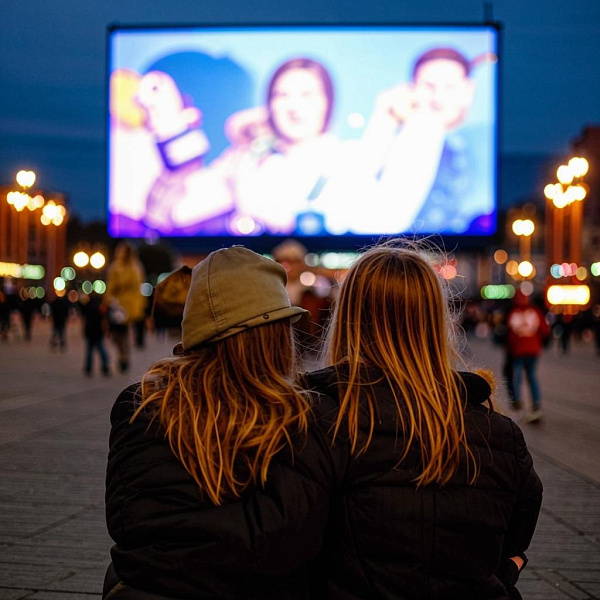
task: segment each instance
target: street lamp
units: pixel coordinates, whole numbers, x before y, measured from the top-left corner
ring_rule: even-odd
[[[54,200],[50,200],[42,207],[42,214],[39,221],[47,228],[47,270],[49,277],[53,278],[55,275],[57,259],[56,252],[56,230],[63,222],[67,216],[67,212],[64,206],[56,204]]]
[[[522,260],[530,261],[530,246],[531,237],[535,229],[535,223],[530,219],[517,219],[512,224],[512,232],[519,237],[519,249]]]
[[[45,201],[43,197],[38,194],[32,197],[28,192],[36,180],[36,174],[32,171],[21,170],[16,174],[15,179],[21,190],[15,190],[8,192],[6,197],[7,203],[13,207],[18,213],[22,213],[26,207],[32,212],[43,206]],[[21,216],[16,216],[16,221],[13,221],[14,225],[11,229],[11,245],[16,248],[17,260],[23,263],[27,263],[29,258],[28,245],[28,236],[29,222],[26,212]],[[6,238],[5,225],[0,232],[0,237]],[[7,242],[4,242],[1,246],[4,251]]]
[[[552,253],[548,257],[548,265],[565,262],[564,233],[564,226],[565,214],[562,209],[568,208],[567,215],[570,220],[569,250],[567,256],[568,262],[579,264],[581,260],[581,242],[580,238],[582,214],[582,202],[588,194],[588,186],[582,181],[589,169],[589,163],[584,157],[573,157],[564,165],[559,166],[556,173],[558,183],[545,185],[544,192],[546,198],[551,201],[553,208],[553,227],[547,229],[552,238],[552,244],[547,244]]]

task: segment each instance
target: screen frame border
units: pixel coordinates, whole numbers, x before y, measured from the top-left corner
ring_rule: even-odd
[[[144,240],[148,237],[130,238],[111,234],[109,225],[110,155],[110,114],[111,36],[121,31],[156,31],[206,29],[304,29],[308,28],[319,29],[357,30],[362,28],[383,29],[425,29],[434,30],[467,29],[492,30],[495,35],[495,51],[497,58],[493,95],[496,108],[493,136],[494,176],[493,188],[495,202],[494,223],[494,232],[488,235],[468,235],[440,233],[418,234],[403,233],[386,235],[359,235],[351,234],[318,236],[282,235],[262,234],[258,236],[167,236],[156,233],[155,239],[163,240],[182,251],[208,252],[217,248],[235,245],[243,245],[259,252],[269,252],[272,248],[286,239],[296,239],[304,245],[309,252],[334,251],[352,251],[372,245],[385,240],[403,237],[413,239],[427,238],[448,249],[459,247],[465,250],[497,245],[502,238],[500,230],[500,137],[502,113],[501,98],[502,25],[499,21],[486,20],[479,22],[438,22],[434,23],[414,22],[356,22],[348,23],[319,21],[285,22],[278,21],[233,23],[229,22],[159,23],[109,23],[106,28],[105,99],[105,154],[104,203],[107,233],[112,240]]]

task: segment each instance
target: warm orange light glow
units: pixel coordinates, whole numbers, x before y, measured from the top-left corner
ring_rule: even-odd
[[[440,270],[440,273],[444,279],[449,280],[450,280],[454,279],[457,275],[457,270],[455,266],[451,264],[447,264],[443,266],[442,266]]]
[[[15,191],[7,193],[7,200],[8,204],[12,205],[19,213],[27,206],[31,199],[29,195],[22,192]]]
[[[560,194],[556,196],[553,200],[553,203],[555,207],[561,209],[565,207],[569,204],[568,198],[566,194],[561,192]]]
[[[588,161],[584,158],[580,157],[574,157],[569,160],[568,166],[575,177],[582,177],[587,173],[589,169],[589,165]]]
[[[557,177],[559,182],[565,185],[569,184],[573,181],[574,175],[572,171],[569,166],[565,165],[561,165],[557,170]]]
[[[89,262],[92,267],[96,269],[100,269],[101,268],[105,265],[106,261],[105,256],[100,252],[96,252],[89,257]]]
[[[25,189],[30,188],[35,183],[36,177],[35,172],[31,171],[20,170],[16,175],[16,180],[19,185]]]
[[[518,274],[522,277],[527,278],[531,277],[534,273],[534,268],[531,262],[527,261],[523,261],[518,264],[517,270]]]
[[[28,201],[27,208],[31,211],[33,211],[44,206],[45,200],[42,196],[38,194],[32,198]]]
[[[518,272],[518,262],[514,260],[510,260],[506,265],[506,271],[509,275],[513,276],[517,274]]]
[[[66,215],[66,211],[65,207],[61,205],[57,205],[53,200],[51,200],[45,204],[42,210],[42,215],[40,219],[43,225],[48,225],[52,224],[58,226],[62,223]]]
[[[545,186],[544,190],[544,194],[547,198],[551,200],[555,198],[557,194],[556,188],[554,184],[549,184]]]
[[[512,225],[512,229],[515,234],[519,236],[528,236],[532,235],[535,229],[534,223],[529,219],[523,220],[519,219],[514,221]]]
[[[87,266],[89,262],[89,258],[88,254],[82,251],[78,251],[73,257],[73,262],[76,266],[81,268]]]
[[[585,305],[589,302],[590,296],[590,288],[586,285],[551,285],[547,291],[547,299],[550,304],[555,305]]]
[[[498,249],[494,254],[494,259],[497,264],[501,265],[505,263],[506,263],[507,259],[508,259],[508,255],[506,251],[502,249]]]

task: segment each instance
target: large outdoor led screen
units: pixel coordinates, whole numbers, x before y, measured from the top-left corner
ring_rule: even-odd
[[[259,27],[111,28],[109,35],[109,103],[108,186],[109,232],[117,237],[160,236],[327,236],[443,233],[450,236],[485,236],[496,232],[497,31],[492,27],[322,26],[263,26]]]

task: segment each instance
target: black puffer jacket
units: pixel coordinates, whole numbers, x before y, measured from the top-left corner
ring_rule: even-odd
[[[308,597],[307,564],[319,553],[333,490],[340,484],[337,473],[343,473],[344,466],[341,460],[334,460],[325,431],[327,427],[312,423],[307,441],[298,441],[293,460],[288,451],[282,451],[271,464],[266,488],[250,491],[241,499],[216,507],[201,497],[196,483],[174,456],[157,423],[141,417],[129,422],[137,404],[139,386],[135,385],[122,392],[112,409],[110,443],[106,483],[106,514],[109,533],[115,542],[111,552],[114,569],[109,569],[103,596],[123,600],[142,600],[152,594],[174,598],[201,599],[292,599]],[[323,413],[332,414],[336,406],[324,397]]]
[[[316,579],[314,597],[341,600],[393,599],[398,600],[506,600],[509,596],[497,576],[504,559],[525,552],[532,538],[541,504],[542,488],[520,430],[511,420],[478,405],[481,380],[470,376],[466,381],[469,398],[465,418],[468,439],[478,458],[480,472],[476,485],[468,486],[464,464],[447,486],[430,485],[417,489],[412,482],[419,472],[419,453],[414,447],[399,467],[395,467],[404,446],[398,430],[396,408],[390,390],[385,383],[374,384],[377,402],[377,421],[372,441],[366,453],[349,461],[342,486],[332,505],[324,552],[319,562],[319,575]],[[344,368],[322,370],[307,376],[308,388],[328,395],[338,403],[338,382],[347,377]],[[380,379],[380,373],[372,371],[371,382]],[[360,430],[367,432],[366,415]]]

